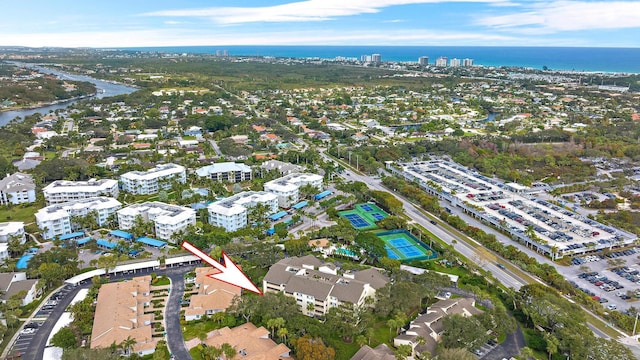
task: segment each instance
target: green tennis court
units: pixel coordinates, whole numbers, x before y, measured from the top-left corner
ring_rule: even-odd
[[[362,204],[356,204],[352,210],[339,211],[338,215],[350,221],[353,227],[359,230],[368,230],[377,228],[376,222],[385,218],[390,215],[376,205],[371,203],[364,203]]]
[[[392,259],[403,261],[426,260],[434,259],[438,256],[436,252],[432,250],[429,246],[423,243],[405,230],[393,230],[391,231],[383,232],[376,234],[385,244],[385,248],[387,252],[387,256]]]

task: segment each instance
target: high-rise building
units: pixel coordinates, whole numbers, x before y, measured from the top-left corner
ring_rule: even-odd
[[[418,64],[421,66],[427,66],[429,62],[429,57],[425,56],[420,56],[418,60]]]
[[[446,67],[447,65],[448,58],[446,57],[440,57],[436,59],[435,65],[438,67]]]
[[[216,56],[222,56],[222,50],[216,50]]]
[[[229,56],[228,50],[224,49],[226,50],[223,50],[223,56],[227,57],[228,56]]]
[[[371,60],[373,63],[380,64],[381,62],[381,55],[379,54],[372,54],[371,56]]]
[[[464,58],[462,62],[462,66],[466,67],[470,67],[473,66],[473,59],[468,58]]]
[[[460,59],[454,58],[453,57],[450,61],[450,67],[458,67],[462,64],[461,63]]]

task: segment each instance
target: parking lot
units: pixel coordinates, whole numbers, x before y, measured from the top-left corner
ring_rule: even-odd
[[[580,257],[581,261],[573,261],[571,268],[571,274],[568,278],[575,286],[591,296],[609,310],[626,311],[630,306],[640,307],[640,265],[638,261],[638,252],[636,248],[610,252],[606,254],[588,255]]]
[[[25,353],[31,345],[31,341],[36,335],[40,327],[54,310],[58,304],[58,302],[66,296],[71,291],[71,287],[67,286],[52,295],[47,302],[43,303],[31,322],[26,323],[13,344],[11,346],[10,354]]]

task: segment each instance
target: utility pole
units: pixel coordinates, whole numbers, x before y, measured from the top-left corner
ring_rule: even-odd
[[[349,152],[349,164],[351,167],[351,154],[352,154],[350,150]]]
[[[359,155],[357,155],[356,158],[357,158],[357,162],[356,169],[359,170]]]

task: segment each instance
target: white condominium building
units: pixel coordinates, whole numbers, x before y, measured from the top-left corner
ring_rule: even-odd
[[[225,228],[229,232],[235,231],[244,227],[248,224],[247,217],[249,209],[259,204],[265,204],[268,208],[266,215],[270,215],[278,211],[278,199],[276,195],[268,192],[257,192],[250,191],[246,192],[242,192],[211,204],[208,206],[209,218],[209,223],[212,225]]]
[[[42,231],[44,239],[50,239],[56,236],[68,234],[73,232],[71,220],[71,216],[87,216],[92,210],[97,212],[97,221],[98,225],[103,226],[107,221],[110,215],[114,214],[117,210],[121,208],[122,204],[114,198],[104,197],[95,197],[93,198],[87,198],[60,204],[51,205],[41,209],[35,214],[37,225]]]
[[[283,208],[288,208],[299,201],[299,188],[308,184],[320,190],[322,186],[323,177],[317,174],[305,173],[293,173],[275,180],[270,181],[264,184],[264,190],[276,194],[278,197],[278,205]]]
[[[21,239],[21,243],[23,243],[27,240],[25,238],[24,223],[22,222],[4,222],[0,224],[0,243],[5,243],[9,241],[13,237],[18,237]]]
[[[44,197],[47,205],[62,203],[70,201],[94,197],[104,196],[117,198],[119,190],[118,187],[118,181],[113,179],[102,179],[100,180],[92,179],[88,181],[71,181],[61,180],[55,181],[43,188]]]
[[[36,198],[36,186],[33,179],[30,175],[22,173],[16,173],[7,176],[0,181],[0,205],[31,203],[35,202]]]
[[[208,177],[218,182],[222,181],[237,182],[252,180],[252,172],[251,167],[241,163],[227,162],[216,163],[197,169],[196,174],[201,177]]]
[[[168,164],[160,164],[153,168],[146,171],[132,171],[121,175],[120,180],[123,190],[130,193],[139,195],[152,194],[156,193],[162,189],[167,189],[171,187],[171,181],[175,180],[182,183],[186,183],[186,171],[185,167],[175,164],[170,163]]]
[[[132,228],[138,215],[146,222],[154,222],[155,237],[162,240],[173,241],[172,236],[175,233],[184,230],[189,225],[195,225],[196,221],[196,211],[191,208],[159,202],[147,202],[140,204],[135,204],[122,209],[117,212],[119,228],[125,230]]]

